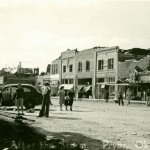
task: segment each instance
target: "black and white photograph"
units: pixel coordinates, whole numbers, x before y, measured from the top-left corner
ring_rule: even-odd
[[[150,149],[150,45],[150,0],[0,0],[0,150],[146,150]]]

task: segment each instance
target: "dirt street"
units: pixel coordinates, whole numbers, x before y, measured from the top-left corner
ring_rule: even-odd
[[[65,106],[62,112],[59,109],[58,101],[56,100],[52,100],[53,104],[50,109],[50,117],[48,118],[43,117],[41,118],[37,117],[39,112],[38,110],[34,113],[25,113],[25,115],[36,120],[35,126],[40,127],[47,131],[48,131],[48,135],[53,136],[57,136],[65,138],[73,141],[74,142],[79,142],[84,143],[93,150],[100,149],[99,145],[103,146],[105,150],[106,144],[108,149],[118,149],[111,144],[112,147],[110,148],[108,143],[114,143],[119,145],[116,146],[122,148],[124,147],[125,149],[129,148],[134,150],[139,149],[143,150],[146,149],[150,149],[150,127],[149,129],[150,121],[150,108],[143,106],[139,105],[123,106],[119,106],[115,103],[111,103],[83,101],[75,101],[74,104],[73,111],[65,111]],[[99,142],[102,140],[103,142]]]

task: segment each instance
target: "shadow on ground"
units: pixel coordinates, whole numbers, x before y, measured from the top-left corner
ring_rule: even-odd
[[[55,132],[48,132],[43,129],[39,128],[32,127],[28,124],[20,123],[12,121],[8,121],[7,119],[1,119],[0,117],[0,149],[9,148],[15,143],[18,148],[19,146],[19,150],[46,150],[73,150],[71,149],[77,150],[81,150],[85,149],[90,150],[114,150],[112,149],[119,150],[127,150],[127,149],[113,144],[103,143],[102,141],[94,139],[91,138],[79,133],[65,132],[53,133]]]

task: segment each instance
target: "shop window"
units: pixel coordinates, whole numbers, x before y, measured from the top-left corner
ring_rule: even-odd
[[[78,79],[78,85],[85,85],[88,81],[91,86],[92,82],[92,78],[85,78],[83,79]]]
[[[73,79],[69,79],[69,84],[73,84]]]
[[[104,78],[98,78],[97,81],[99,83],[104,82]]]
[[[98,70],[103,70],[104,62],[104,60],[98,60]]]
[[[65,79],[65,84],[68,84],[68,79]]]
[[[86,61],[86,71],[89,71],[90,69],[90,61]]]
[[[61,82],[61,84],[64,84],[64,79],[62,79]]]
[[[109,77],[108,80],[108,82],[115,82],[115,77]]]
[[[61,82],[62,80],[61,84],[68,84],[68,79],[62,79]]]
[[[108,69],[114,69],[114,58],[110,58],[112,59],[108,59]]]
[[[81,72],[82,72],[82,62],[79,62],[78,65],[78,71]]]

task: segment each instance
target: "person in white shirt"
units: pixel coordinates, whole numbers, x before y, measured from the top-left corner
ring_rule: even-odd
[[[51,90],[50,86],[48,82],[46,82],[45,85],[43,92],[42,90],[43,100],[42,107],[40,111],[39,116],[40,117],[44,116],[49,117],[49,106],[51,102],[50,100],[50,96]]]

